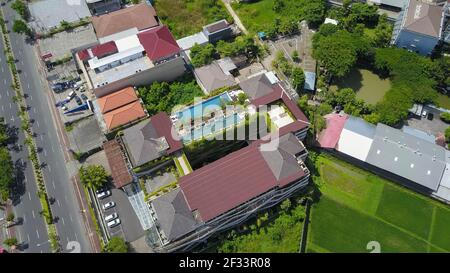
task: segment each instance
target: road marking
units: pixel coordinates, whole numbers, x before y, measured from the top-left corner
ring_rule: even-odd
[[[40,137],[41,141],[44,141],[43,136],[41,133]]]
[[[27,236],[27,237],[29,244],[31,240],[30,241],[30,237],[28,233]]]
[[[78,238],[76,233],[74,233],[76,241],[78,241]]]
[[[52,184],[54,189],[56,189],[55,185],[54,180],[52,180]],[[59,201],[58,200],[58,202],[59,202]]]
[[[36,230],[38,240],[40,237],[38,230]]]
[[[27,85],[28,89],[30,89],[30,86],[28,82]]]
[[[30,201],[31,201],[31,196],[30,192],[28,192],[28,196]]]
[[[10,102],[9,107],[10,105],[10,109],[12,109],[12,104]]]
[[[54,148],[53,145],[51,146],[52,152],[54,152]]]
[[[6,79],[3,80],[3,81],[5,85],[7,84]]]
[[[36,113],[36,108],[33,108],[33,112]]]
[[[36,120],[37,127],[39,127],[39,122]]]
[[[4,106],[2,104],[2,111],[4,111]]]
[[[65,224],[65,222],[63,217],[61,217],[61,219],[64,226]],[[68,239],[68,241],[69,241],[69,240]]]
[[[51,166],[49,164],[48,167],[49,172],[51,172]]]
[[[57,200],[57,203],[60,208],[61,206],[59,200]]]
[[[20,232],[21,231],[18,231],[18,235],[19,239],[18,237],[20,243],[21,241],[22,243],[22,236]]]
[[[73,222],[72,215],[69,215],[70,221]]]
[[[30,94],[29,98],[30,96],[30,100],[32,100],[32,96]]]
[[[33,209],[32,212],[33,219],[35,219],[35,214]]]
[[[27,222],[26,221],[26,214],[24,214],[23,217],[23,223]]]

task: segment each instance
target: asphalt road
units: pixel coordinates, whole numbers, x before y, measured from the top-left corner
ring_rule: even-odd
[[[10,36],[12,48],[18,62],[16,63],[17,69],[21,71],[20,77],[24,93],[28,95],[26,99],[27,103],[30,107],[29,114],[31,119],[34,120],[33,129],[37,136],[35,139],[37,146],[42,150],[39,154],[40,161],[46,165],[43,170],[48,196],[57,199],[52,206],[53,216],[58,218],[56,225],[60,240],[61,245],[65,250],[68,242],[75,241],[79,243],[82,252],[91,252],[91,247],[84,227],[80,209],[76,198],[74,189],[62,151],[63,147],[60,143],[50,110],[51,105],[48,102],[48,87],[43,74],[40,75],[38,61],[33,46],[27,43],[23,36],[11,32]],[[10,2],[3,9],[4,15],[9,25],[8,29],[11,29],[16,13],[10,7]]]
[[[22,219],[21,224],[15,226],[16,236],[20,244],[27,245],[22,248],[23,252],[49,252],[48,236],[44,220],[39,214],[41,206],[37,194],[37,188],[33,173],[31,162],[28,158],[28,149],[23,145],[25,137],[23,131],[20,129],[21,123],[18,113],[18,108],[17,104],[13,102],[12,98],[15,94],[11,88],[12,80],[10,72],[4,55],[0,55],[0,116],[4,117],[7,124],[16,129],[17,135],[16,144],[22,144],[23,149],[10,149],[13,161],[17,168],[21,169],[23,175],[19,175],[16,183],[22,185],[16,188],[17,193],[14,202],[13,210],[17,219]],[[0,52],[4,52],[4,47],[3,40],[0,38]]]

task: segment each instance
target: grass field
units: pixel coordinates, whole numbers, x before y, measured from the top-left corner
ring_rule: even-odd
[[[320,156],[317,163],[320,176],[316,178],[322,195],[319,202],[313,206],[308,237],[307,252],[369,252],[366,245],[371,241],[380,242],[381,252],[450,252],[450,236],[448,232],[450,228],[450,208],[433,200],[408,190],[395,184],[329,156]]]
[[[450,96],[439,93],[437,100],[438,107],[439,106],[443,108],[450,109]]]
[[[192,0],[188,1],[182,0],[156,0],[156,9],[158,16],[164,24],[168,26],[175,38],[178,39],[201,31],[203,26],[222,19],[227,19],[228,22],[232,23],[232,18],[228,13],[225,7],[220,0]]]

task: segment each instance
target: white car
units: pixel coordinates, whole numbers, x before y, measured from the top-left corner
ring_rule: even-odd
[[[422,117],[425,118],[427,116],[427,112],[425,109],[422,113]]]
[[[102,205],[104,211],[105,210],[106,210],[115,206],[115,203],[112,201],[109,202]]]
[[[111,195],[111,192],[108,190],[104,191],[103,191],[97,194],[97,198],[100,199],[102,199]]]
[[[120,224],[121,223],[120,219],[116,219],[114,220],[113,220],[107,223],[108,227],[111,228],[116,226]]]
[[[76,94],[75,91],[71,91],[67,97],[66,100],[70,101]]]
[[[105,217],[105,221],[108,222],[109,222],[118,218],[118,214],[117,213],[113,213]]]

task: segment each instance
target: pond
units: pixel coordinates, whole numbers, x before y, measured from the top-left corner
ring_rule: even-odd
[[[381,100],[385,94],[391,87],[391,83],[389,79],[382,79],[376,74],[369,70],[365,69],[352,69],[347,76],[335,82],[330,88],[333,91],[344,88],[352,88],[357,93],[357,97],[361,99],[370,104],[375,104]]]

